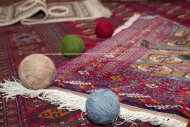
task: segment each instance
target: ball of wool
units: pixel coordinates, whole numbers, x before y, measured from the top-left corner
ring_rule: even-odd
[[[70,34],[65,36],[64,36],[61,41],[61,53],[67,57],[71,58],[75,57],[79,55],[84,51],[84,47],[85,47],[84,43],[81,37],[77,35],[74,35]]]
[[[29,89],[34,89],[34,90],[46,88],[52,83],[55,77],[55,66],[54,64],[49,57],[39,54],[33,54],[28,56],[23,59],[19,66],[18,72],[19,76],[19,78],[23,86]]]
[[[86,102],[86,112],[89,119],[96,124],[100,124],[107,125],[114,122],[114,120],[118,117],[120,110],[120,104],[118,99],[116,95],[116,94],[111,91],[107,89],[99,89],[99,90],[92,92],[89,96]]]
[[[95,33],[98,38],[102,38],[106,39],[111,37],[115,29],[115,27],[112,22],[111,22],[107,20],[102,20],[104,19],[100,20],[97,24],[95,29]]]
[[[187,125],[187,127],[190,127],[190,118]]]

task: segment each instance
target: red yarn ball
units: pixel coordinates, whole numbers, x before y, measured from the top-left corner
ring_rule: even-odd
[[[190,121],[189,119],[187,126],[188,127],[190,127]]]
[[[111,37],[115,29],[115,27],[112,22],[109,21],[104,19],[103,21],[103,19],[101,20],[97,23],[95,31],[96,37],[101,38],[105,38],[103,39],[110,38]]]

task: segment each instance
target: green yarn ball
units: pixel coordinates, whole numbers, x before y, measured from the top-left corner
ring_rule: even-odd
[[[68,35],[67,35],[62,38],[61,43],[61,53],[67,57],[69,58],[73,58],[79,55],[84,51],[84,46],[85,48],[84,42],[80,36],[72,34]]]

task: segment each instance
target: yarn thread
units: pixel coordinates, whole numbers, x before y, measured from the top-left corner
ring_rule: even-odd
[[[91,93],[88,98],[86,102],[86,111],[87,115],[94,123],[99,124],[103,124],[107,125],[111,123],[114,123],[115,119],[117,119],[118,116],[120,111],[120,106],[119,101],[116,95],[111,91],[107,89],[100,89]]]
[[[47,88],[53,81],[55,77],[55,71],[56,69],[54,64],[50,58],[44,55],[40,54],[33,54],[24,58],[20,64],[18,71],[19,77],[23,85],[24,86],[30,89],[38,89]]]

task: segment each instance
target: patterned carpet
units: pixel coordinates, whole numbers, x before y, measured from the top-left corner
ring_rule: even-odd
[[[0,30],[0,81],[11,78],[11,76],[18,78],[17,71],[19,64],[24,57],[30,54],[35,53],[55,53],[59,52],[59,43],[61,36],[66,34],[73,33],[86,36],[94,37],[94,29],[99,19],[95,20],[87,21],[82,21],[59,23],[48,24],[29,26],[24,26],[17,24],[13,26],[6,27],[2,27]],[[1,94],[0,107],[0,126],[25,127],[37,127],[41,126],[48,127],[61,127],[63,126],[68,127],[85,126],[92,127],[96,126],[87,119],[83,120],[81,117],[81,111],[70,112],[63,110],[57,110],[55,105],[51,105],[44,101],[40,100],[36,98],[25,98],[18,96],[16,100],[4,100]],[[116,26],[120,26],[122,24],[131,16],[136,12],[139,12],[143,15],[151,14],[152,15],[159,14],[172,20],[174,20],[185,26],[190,26],[190,10],[189,6],[190,2],[187,0],[181,0],[183,1],[167,2],[152,2],[146,3],[142,2],[138,3],[137,2],[123,3],[104,3],[111,9],[113,13],[112,17],[109,20],[113,22]],[[56,65],[56,67],[59,67],[66,64],[66,63],[71,60],[64,57],[56,56],[50,56]],[[131,127],[153,127],[148,123],[144,123],[140,121],[136,121],[133,123],[126,123],[120,126]],[[89,39],[84,38],[86,45],[86,50],[90,49],[100,42],[99,40]],[[11,1],[5,1],[1,0],[0,4],[5,5]],[[133,67],[137,66],[138,63],[134,63]],[[48,0],[50,3],[56,0]],[[117,80],[117,77],[112,77]],[[147,58],[145,54],[145,59]]]
[[[90,93],[95,90],[102,88],[108,88],[113,90],[118,95],[121,102],[135,106],[157,110],[161,112],[175,113],[187,118],[190,117],[189,106],[190,102],[189,97],[190,80],[189,76],[190,72],[190,61],[178,58],[178,56],[181,55],[189,54],[189,51],[163,51],[145,48],[140,45],[141,40],[145,39],[149,41],[151,45],[161,45],[165,47],[168,45],[172,45],[174,47],[190,47],[189,43],[190,41],[190,29],[168,21],[164,18],[157,16],[157,17],[145,19],[146,18],[141,18],[134,22],[132,26],[118,34],[112,38],[101,43],[81,56],[61,67],[57,71],[57,78],[54,86],[58,87],[86,93]],[[180,38],[180,43],[178,39]]]

